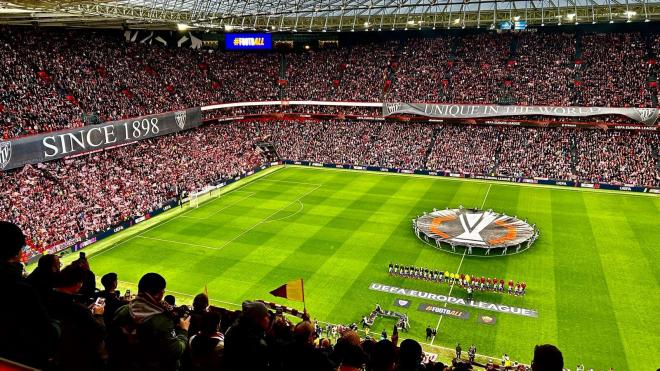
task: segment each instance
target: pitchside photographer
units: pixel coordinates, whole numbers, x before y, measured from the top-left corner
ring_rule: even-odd
[[[138,296],[128,304],[120,308],[115,316],[110,332],[109,349],[110,353],[109,366],[110,370],[174,371],[178,369],[188,341],[188,330],[190,323],[190,316],[187,307],[173,307],[163,302],[166,282],[162,276],[156,273],[147,273],[140,280],[138,284]]]

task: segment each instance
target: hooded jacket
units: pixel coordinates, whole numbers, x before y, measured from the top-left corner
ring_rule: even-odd
[[[112,340],[110,345],[111,369],[132,370],[152,370],[173,371],[178,370],[181,357],[186,349],[188,339],[187,332],[175,325],[174,319],[164,306],[148,294],[140,293],[135,299],[128,304],[118,309],[112,324],[111,336]]]

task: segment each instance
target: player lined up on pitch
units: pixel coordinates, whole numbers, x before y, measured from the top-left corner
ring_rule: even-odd
[[[497,292],[498,293],[507,293],[511,295],[521,296],[526,294],[526,283],[521,281],[508,280],[507,282],[501,278],[488,278],[484,276],[478,277],[476,275],[452,273],[448,271],[435,270],[423,267],[409,266],[389,263],[388,274],[405,278],[416,279],[459,286],[467,290],[470,295],[473,290]]]

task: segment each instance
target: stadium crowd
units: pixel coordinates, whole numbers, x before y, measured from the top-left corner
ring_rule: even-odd
[[[240,311],[232,312],[210,306],[208,296],[202,293],[195,296],[191,309],[184,305],[176,306],[177,298],[166,294],[167,280],[158,273],[145,273],[139,281],[137,295],[122,294],[117,290],[119,278],[113,271],[103,274],[100,280],[102,287],[97,287],[96,275],[84,255],[63,268],[57,255],[42,255],[36,269],[27,276],[20,261],[21,248],[26,242],[21,229],[12,223],[0,221],[0,234],[5,242],[0,246],[0,280],[5,296],[14,304],[0,306],[0,324],[7,335],[0,337],[0,357],[45,370],[61,371],[150,371],[310,371],[338,370],[345,371],[464,371],[473,369],[474,351],[469,354],[469,361],[461,356],[460,345],[451,364],[430,361],[423,363],[424,355],[421,344],[411,339],[400,340],[396,331],[389,338],[385,332],[379,340],[370,337],[360,338],[356,330],[340,326],[334,344],[330,338],[324,338],[320,325],[305,312],[301,321],[294,323],[280,313],[270,311],[262,301],[243,301]],[[534,348],[531,371],[561,371],[564,365],[562,353],[553,345],[541,345]],[[504,369],[489,362],[485,369],[494,370]],[[516,371],[530,370],[527,366],[517,365]]]
[[[213,182],[232,177],[252,169],[263,162],[254,145],[254,134],[239,124],[208,126],[174,135],[143,141],[111,150],[65,160],[49,162],[35,166],[28,165],[16,171],[0,172],[0,182],[3,188],[0,192],[0,219],[13,221],[20,225],[29,239],[30,245],[40,249],[53,244],[104,230],[129,218],[141,215],[162,206],[165,202],[174,198],[177,191],[196,191]]]
[[[258,142],[272,143],[280,159],[354,165],[445,171],[456,173],[564,180],[659,187],[658,134],[654,132],[584,130],[576,129],[434,124],[328,120],[284,121],[248,121],[225,124],[213,124],[178,134],[138,142],[131,145],[77,157],[38,164],[0,173],[0,219],[11,220],[23,228],[33,248],[31,254],[42,252],[50,246],[77,237],[83,238],[158,208],[182,191],[195,192],[212,183],[249,171],[266,161],[256,146]]]
[[[660,38],[639,33],[576,34],[552,33],[495,34],[489,33],[377,42],[306,51],[254,54],[163,47],[160,43],[128,42],[118,34],[94,31],[77,31],[5,27],[0,30],[0,44],[3,48],[0,66],[0,136],[7,138],[100,122],[223,102],[307,99],[339,101],[433,101],[457,103],[480,103],[605,106],[658,106],[655,56]]]

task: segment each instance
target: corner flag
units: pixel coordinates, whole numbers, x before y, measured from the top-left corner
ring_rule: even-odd
[[[275,296],[285,298],[291,300],[304,302],[304,295],[303,282],[302,278],[288,282],[269,293]]]

